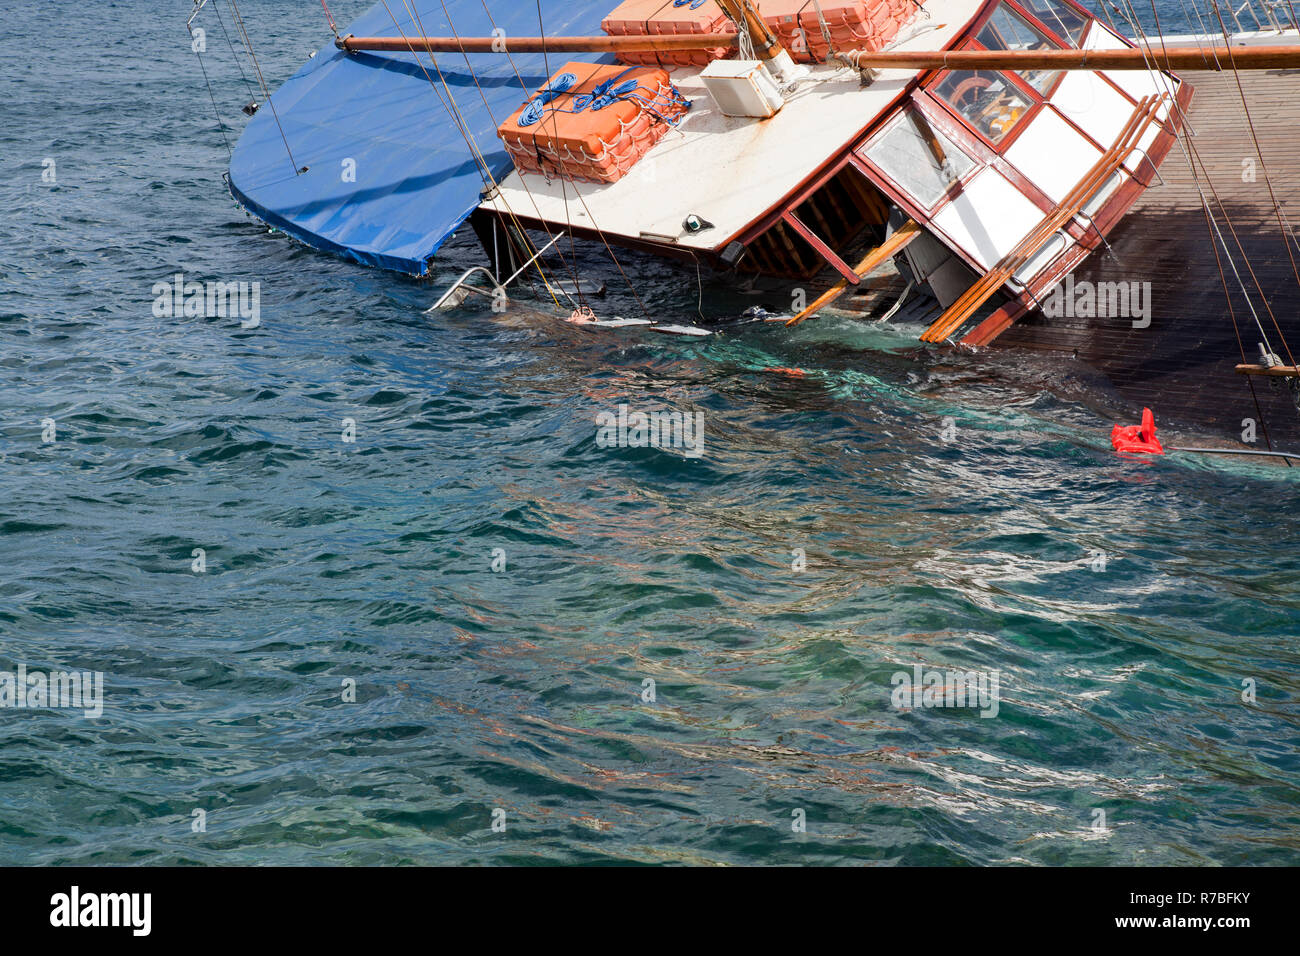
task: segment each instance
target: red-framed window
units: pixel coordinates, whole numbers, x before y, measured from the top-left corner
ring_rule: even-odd
[[[1021,71],[957,70],[943,71],[924,85],[925,92],[960,121],[965,128],[997,152],[1004,153],[1064,81],[1065,72],[1042,69]],[[1081,46],[1094,19],[1070,0],[1003,0],[989,9],[971,27],[957,49],[974,50],[1047,50]]]
[[[964,165],[941,183],[929,183],[922,197],[898,172],[899,166],[924,174],[940,172],[927,155],[900,156],[901,163],[890,162],[888,156],[872,156],[871,146],[880,141],[885,125],[897,125],[897,114],[868,133],[857,154],[891,185],[895,201],[915,212],[930,215],[963,188],[964,183],[983,167],[994,167],[1045,210],[1055,204],[1003,156],[1041,111],[1051,108],[1052,97],[1071,74],[1065,71],[977,71],[939,70],[922,77],[908,110],[917,111],[945,141],[944,150],[955,149],[975,163],[973,168]],[[1004,0],[985,9],[963,32],[955,49],[1049,49],[1084,46],[1092,30],[1107,28],[1073,0]],[[1101,151],[1106,148],[1068,115],[1057,110],[1055,115]],[[1095,74],[1132,103],[1135,98],[1105,73]],[[982,102],[991,106],[984,115],[972,111]],[[966,110],[953,107],[956,99]]]
[[[928,213],[946,202],[983,168],[983,164],[959,138],[954,139],[946,124],[934,124],[918,104],[914,103],[899,110],[858,149],[857,154],[875,168],[893,188],[894,196]]]
[[[942,73],[925,91],[959,119],[966,128],[1000,152],[1009,145],[1011,133],[1040,108],[1043,101],[1027,83],[1017,81],[1016,75],[993,70],[950,70]]]
[[[994,51],[1028,51],[1060,49],[1063,45],[1060,39],[1051,35],[1032,22],[1015,3],[1004,1],[993,9],[966,48]],[[1049,97],[1063,74],[1059,71],[1041,69],[1021,71],[1016,74],[1043,97]]]
[[[1041,70],[1011,71],[981,70],[952,70],[943,72],[926,86],[926,91],[960,119],[965,126],[999,152],[1004,151],[1014,139],[1013,131],[1023,126],[1040,110],[1062,79],[1061,71]],[[983,15],[959,48],[964,50],[1019,51],[1060,49],[1064,44],[1060,38],[1044,30],[1013,0],[1002,0]]]
[[[1080,48],[1089,26],[1096,18],[1069,0],[1020,0],[1020,7],[1049,31],[1065,45]]]

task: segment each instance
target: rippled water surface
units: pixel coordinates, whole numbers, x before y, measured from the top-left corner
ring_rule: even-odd
[[[1108,448],[1109,424],[1133,413],[1081,366],[1021,355],[961,356],[916,346],[915,332],[831,319],[794,330],[752,327],[700,342],[630,331],[591,333],[526,300],[502,317],[474,304],[440,316],[422,315],[451,277],[480,258],[469,234],[459,238],[431,284],[368,270],[298,247],[243,215],[224,191],[225,149],[179,13],[141,2],[70,4],[10,3],[0,64],[0,163],[0,668],[102,670],[107,703],[99,720],[57,710],[0,710],[0,862],[393,863],[491,862],[908,863],[1297,863],[1300,822],[1298,471],[1228,462],[1119,460]],[[652,314],[673,321],[736,313],[765,299],[632,255],[625,264]],[[229,319],[154,318],[152,286],[179,271],[194,279],[261,282],[261,327],[245,330]],[[703,411],[705,454],[599,447],[594,417],[622,405]],[[286,78],[326,36],[313,4],[244,0],[244,12],[271,84]],[[998,714],[891,706],[891,676],[914,666],[999,673]],[[223,38],[209,33],[214,94],[228,119],[246,98]],[[613,267],[592,252],[586,268],[612,285],[601,312],[637,314]],[[331,4],[343,23],[367,4]],[[55,160],[58,184],[42,184],[43,160]],[[356,421],[356,443],[341,441],[344,418]]]

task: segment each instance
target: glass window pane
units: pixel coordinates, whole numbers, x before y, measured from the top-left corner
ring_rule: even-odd
[[[935,89],[936,94],[943,98],[975,128],[994,144],[999,143],[1016,124],[1031,105],[1005,75],[994,71],[952,71]]]
[[[867,146],[867,157],[925,209],[933,207],[955,182],[959,180],[973,168],[974,162],[938,130],[931,130],[945,156],[946,164],[941,164],[928,144],[913,111],[908,109],[900,118],[892,123]]]
[[[1068,41],[1075,47],[1079,47],[1089,19],[1059,0],[1023,0],[1022,4],[1039,20],[1060,37]]]
[[[990,19],[977,36],[978,41],[988,50],[1048,50],[1057,48],[1055,43],[1023,17],[1004,4],[997,8]],[[1020,71],[1020,76],[1041,94],[1048,90],[1060,73],[1046,70]]]

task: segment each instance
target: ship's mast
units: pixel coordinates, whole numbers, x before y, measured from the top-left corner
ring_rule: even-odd
[[[720,8],[737,24],[737,29],[745,31],[756,59],[763,64],[779,83],[788,84],[807,74],[808,70],[796,63],[749,0],[716,0]]]
[[[717,4],[738,27],[747,32],[757,59],[764,62],[772,61],[785,51],[776,37],[747,0],[716,0]]]

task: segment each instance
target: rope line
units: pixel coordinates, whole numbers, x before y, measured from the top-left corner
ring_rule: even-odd
[[[386,0],[381,0],[399,34],[446,111],[448,116],[452,117],[478,168],[489,193],[498,189],[489,167],[468,127],[437,61],[430,48],[427,52],[442,84],[442,90],[440,90],[420,58],[419,52],[402,29]],[[525,243],[525,250],[541,254],[533,246],[507,202],[507,212],[514,221]],[[535,263],[545,282],[545,274],[539,260]],[[559,304],[551,292],[557,308]]]
[[[320,0],[322,6],[330,29],[337,40],[339,36],[336,24],[327,4],[326,0]]]
[[[228,0],[231,6],[233,15],[251,59],[261,87],[265,96],[265,102],[269,105],[285,146],[295,174],[299,175],[301,171],[295,160],[286,135],[279,119],[277,111],[254,51],[237,4],[237,0]]]
[[[1297,264],[1292,245],[1296,237],[1285,221],[1281,206],[1276,196],[1253,121],[1245,92],[1232,50],[1227,29],[1217,0],[1211,0],[1222,30],[1233,75],[1242,103],[1243,111],[1253,144],[1259,157],[1261,167],[1282,236],[1298,287],[1300,284],[1300,268]]]
[[[243,69],[232,39],[221,14],[219,4],[214,0],[212,6],[221,26],[225,38],[232,54],[232,58],[247,90],[251,101],[255,102],[257,97],[252,85]]]
[[[1209,202],[1201,185],[1201,177],[1196,168],[1196,163],[1200,162],[1203,171],[1205,167],[1198,150],[1186,132],[1190,127],[1185,112],[1179,107],[1179,112],[1183,119],[1183,126],[1177,137],[1187,162],[1204,209],[1208,215],[1214,232],[1222,244],[1230,266],[1241,287],[1241,290],[1266,346],[1272,351],[1267,341],[1267,337],[1254,306],[1251,296],[1237,268],[1236,262],[1229,249],[1216,219],[1210,210]],[[1116,6],[1116,11],[1125,18],[1139,40],[1138,46],[1143,52],[1144,61],[1149,63],[1148,54],[1154,60],[1154,54],[1150,39],[1141,24],[1131,0],[1120,0],[1124,5],[1124,10]],[[1206,173],[1206,183],[1209,187],[1244,258],[1245,252],[1240,243],[1230,217],[1218,196],[1213,184]],[[1149,65],[1149,71],[1153,78],[1157,78],[1172,95],[1173,89],[1172,82],[1168,75],[1153,65]],[[1270,308],[1256,279],[1257,287],[1266,309]],[[1163,50],[1168,51],[1164,44],[1163,32],[1159,30],[1157,14],[1157,26]]]
[[[532,243],[518,216],[514,211],[505,195],[501,192],[498,184],[485,164],[485,172],[491,182],[491,191],[494,203],[498,198],[505,207],[508,215],[515,226],[518,235],[525,243],[526,250],[537,251],[536,265],[549,294],[557,308],[561,307],[555,291],[545,273],[541,264],[540,251]],[[442,5],[450,29],[460,48],[468,70],[481,99],[489,119],[495,126],[499,125],[494,115],[485,93],[473,68],[460,37],[454,26],[450,13],[444,1]],[[543,229],[560,259],[561,268],[570,268],[571,272],[575,277],[575,292],[580,292],[580,284],[576,280],[576,270],[569,266],[564,257],[563,251],[559,247],[558,237],[543,222]],[[418,10],[412,11],[408,5],[408,12],[412,12],[413,19],[421,31],[425,32]],[[525,187],[527,193],[540,220],[540,212],[535,199],[529,190]],[[430,57],[438,69],[441,78],[442,72],[430,50]],[[473,134],[468,134],[471,139]]]
[[[598,224],[580,191],[577,192],[578,197],[594,230],[598,235],[637,304],[646,318],[650,319],[650,314],[630,278],[627,274],[603,231]],[[506,56],[522,88],[526,86],[512,54],[506,49]],[[494,29],[497,29],[497,25],[488,7],[487,0],[482,0],[483,7]],[[531,200],[532,194],[522,174],[519,178]],[[532,200],[536,209],[536,200]],[[537,214],[541,219],[540,209]]]
[[[229,139],[226,135],[226,128],[217,105],[210,80],[204,64],[201,52],[195,50],[210,98],[220,133],[228,151],[228,155],[233,159],[233,151]],[[188,31],[193,39],[193,31],[192,26]]]
[[[1254,280],[1264,306],[1272,317],[1272,311],[1237,235],[1231,218],[1217,192],[1196,146],[1189,135],[1190,125],[1186,120],[1186,113],[1180,108],[1184,121],[1176,136],[1189,167],[1211,235],[1211,245],[1215,252],[1216,262],[1225,294],[1225,299],[1244,365],[1247,360],[1245,350],[1219,252],[1220,244],[1239,285],[1244,298],[1267,349],[1271,352],[1271,347],[1267,343],[1267,337],[1254,306],[1252,299],[1216,219],[1201,183],[1201,173],[1204,172],[1205,182],[1214,198]],[[1145,51],[1150,49],[1150,40],[1142,27],[1130,0],[1122,0],[1127,8],[1127,13],[1119,7],[1113,7],[1128,23],[1140,41],[1138,45]],[[1272,449],[1266,422],[1253,381],[1247,375],[1247,382],[1267,446]],[[1157,32],[1160,38],[1162,50],[1167,52],[1163,32],[1159,24],[1158,12],[1154,10],[1154,0],[1152,1]],[[1152,76],[1159,76],[1168,89],[1172,89],[1172,81],[1165,72],[1152,70]],[[1196,0],[1191,0],[1194,9],[1196,9]],[[1197,162],[1202,167],[1198,173]],[[1234,74],[1237,69],[1233,63]],[[1275,327],[1277,319],[1273,316]]]
[[[539,31],[542,41],[542,50],[544,67],[547,77],[553,76],[549,63],[549,55],[546,42],[547,37],[543,19],[541,0],[536,0],[536,7]],[[569,231],[571,259],[575,288],[580,304],[586,306],[576,268],[577,256],[576,239],[570,227]],[[565,211],[565,222],[571,226],[572,220],[569,207],[568,184],[563,162],[559,160],[561,193]],[[552,128],[558,141],[558,118],[552,117]]]

